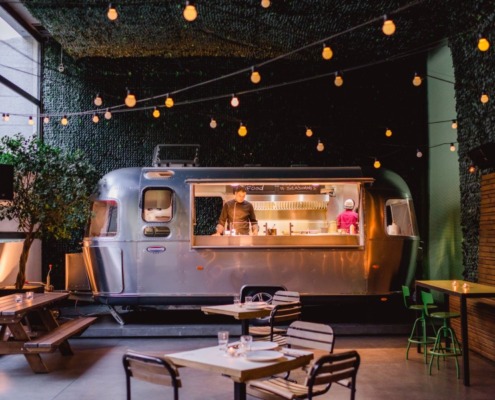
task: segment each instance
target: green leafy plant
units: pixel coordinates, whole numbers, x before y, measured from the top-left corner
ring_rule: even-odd
[[[16,289],[22,289],[25,282],[26,265],[32,244],[35,239],[69,239],[80,231],[90,215],[89,198],[96,182],[98,177],[96,170],[84,157],[81,151],[65,152],[58,148],[49,145],[34,136],[30,138],[24,138],[20,133],[12,137],[5,136],[0,139],[0,163],[14,165],[14,196],[13,201],[0,203],[0,220],[6,219],[18,221],[18,230],[24,233],[25,237],[19,261],[19,269],[15,284]]]

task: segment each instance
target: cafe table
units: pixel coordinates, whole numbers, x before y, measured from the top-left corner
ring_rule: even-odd
[[[200,309],[206,314],[214,314],[231,316],[241,321],[241,331],[243,335],[249,334],[249,319],[268,317],[274,307],[268,304],[255,305],[258,302],[253,302],[253,305],[249,306],[245,303],[208,306],[204,306]]]
[[[461,326],[462,346],[463,374],[463,381],[465,386],[470,386],[469,353],[468,325],[467,304],[467,298],[482,298],[495,297],[495,286],[481,284],[459,280],[416,280],[416,288],[424,288],[437,291],[444,293],[447,307],[449,302],[449,296],[459,297],[460,301],[460,312]],[[415,293],[419,293],[417,289]]]
[[[218,345],[213,347],[201,348],[183,352],[167,354],[164,357],[168,359],[177,366],[193,368],[218,373],[232,379],[234,383],[234,400],[246,400],[246,382],[252,380],[259,379],[267,377],[305,366],[312,360],[314,356],[312,352],[293,349],[281,349],[280,351],[254,352],[248,352],[246,357],[242,356],[231,356],[227,353],[219,349]],[[263,358],[256,356],[259,354],[270,354],[275,356]]]

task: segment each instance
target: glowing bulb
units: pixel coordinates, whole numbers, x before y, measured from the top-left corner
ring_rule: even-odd
[[[328,60],[329,60],[333,57],[333,53],[332,49],[328,46],[324,45],[323,49],[322,54],[323,59]]]
[[[307,128],[306,131],[306,136],[308,137],[312,137],[313,133],[313,131],[309,128]]]
[[[174,100],[170,97],[168,95],[165,101],[165,106],[168,108],[172,108],[174,105]]]
[[[100,106],[101,106],[103,102],[102,99],[98,93],[94,100],[94,104],[99,107]]]
[[[334,81],[334,85],[337,87],[341,87],[342,86],[344,82],[342,76],[337,73],[336,73]]]
[[[416,72],[412,81],[413,85],[417,87],[421,85],[422,83],[422,79]]]
[[[48,124],[50,120],[48,116],[45,116],[43,120],[44,124]]]
[[[472,174],[476,172],[476,167],[474,165],[470,165],[468,169],[468,172]]]
[[[190,22],[194,21],[197,17],[197,11],[194,5],[189,4],[189,1],[186,1],[186,6],[183,12],[183,15],[186,20]]]
[[[456,148],[453,142],[452,144],[451,142],[450,146],[450,150],[451,152],[455,152],[456,150]]]
[[[418,149],[417,148],[417,152],[416,154],[417,158],[421,158],[423,155],[423,153]]]
[[[155,118],[159,118],[160,116],[160,111],[156,108],[158,107],[154,107],[154,109],[152,113],[153,117]]]
[[[485,38],[484,37],[480,37],[478,43],[478,49],[483,52],[487,51],[488,50],[490,46],[490,42]]]
[[[62,119],[61,120],[61,124],[64,126],[68,125],[68,121],[67,116],[64,115]]]
[[[323,143],[319,140],[318,139],[318,143],[316,147],[317,151],[322,152],[324,149],[325,148]]]
[[[234,107],[238,107],[239,105],[239,99],[234,95],[233,94],[231,101],[231,106]]]
[[[241,123],[239,128],[238,131],[238,135],[242,137],[246,136],[247,134],[247,128]]]
[[[489,97],[488,96],[484,91],[481,96],[480,101],[484,104],[485,104],[489,101]]]
[[[250,78],[252,83],[256,84],[260,82],[261,81],[261,77],[258,71],[253,70]]]
[[[99,116],[97,114],[93,114],[92,120],[95,124],[99,122]]]
[[[263,8],[267,8],[270,7],[271,3],[270,0],[261,0],[261,5]]]
[[[32,116],[29,116],[28,124],[32,126],[33,124],[34,126],[34,121]]]
[[[391,137],[393,133],[391,129],[387,128],[385,132],[385,136],[387,137]]]
[[[104,115],[104,118],[108,120],[110,120],[112,117],[112,115],[109,109],[107,109]]]
[[[389,36],[395,33],[396,27],[393,21],[384,16],[384,22],[382,28],[383,33],[388,36]]]
[[[10,120],[10,115],[7,113],[4,118],[4,121],[7,122]]]
[[[453,128],[451,129],[457,129],[458,127],[458,125],[457,120],[453,120],[452,123],[451,127]]]
[[[107,14],[108,19],[112,21],[114,21],[118,18],[118,14],[116,8],[112,6],[112,5],[110,2]]]
[[[135,95],[130,93],[129,89],[127,92],[127,95],[125,99],[125,104],[129,107],[131,108],[135,106],[137,102]]]
[[[379,169],[381,166],[381,164],[379,160],[377,159],[376,158],[373,165],[375,169]]]
[[[211,118],[210,125],[209,123],[210,128],[215,129],[217,126],[217,121],[213,118]]]

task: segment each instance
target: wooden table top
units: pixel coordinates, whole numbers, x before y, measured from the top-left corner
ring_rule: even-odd
[[[247,308],[245,304],[235,305],[237,304],[225,304],[227,305],[208,306],[204,306],[200,309],[206,314],[219,314],[224,315],[231,316],[238,320],[260,318],[265,317],[270,315],[273,306],[267,304],[266,306],[254,309]]]
[[[39,308],[45,305],[65,299],[69,296],[69,292],[47,292],[43,293],[34,293],[33,299],[27,300],[24,293],[16,293],[22,296],[22,302],[16,302],[15,299],[16,294],[11,294],[6,296],[0,297],[0,316],[10,316],[29,311],[29,310]]]
[[[452,295],[460,297],[495,297],[495,286],[475,283],[462,280],[419,280],[415,284],[419,286],[436,290]]]

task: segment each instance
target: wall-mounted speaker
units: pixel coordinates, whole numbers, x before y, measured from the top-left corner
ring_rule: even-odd
[[[468,154],[474,164],[480,168],[487,168],[495,166],[495,143],[489,142],[491,143],[486,143],[480,146],[469,151]]]
[[[12,165],[0,164],[0,200],[13,200],[13,189],[14,173],[14,169]]]

